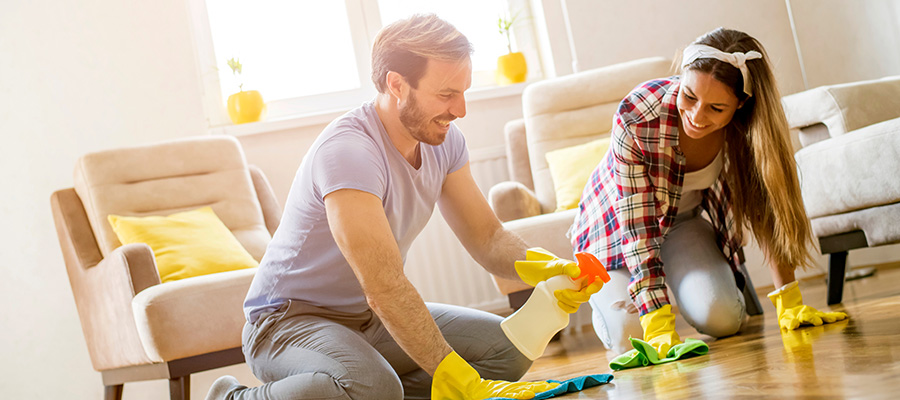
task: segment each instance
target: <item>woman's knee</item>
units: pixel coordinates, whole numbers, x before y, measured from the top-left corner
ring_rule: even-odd
[[[739,298],[727,301],[714,301],[707,303],[705,307],[686,307],[682,308],[681,312],[685,319],[701,333],[714,337],[722,337],[734,335],[738,332],[742,324],[745,314],[743,302]]]

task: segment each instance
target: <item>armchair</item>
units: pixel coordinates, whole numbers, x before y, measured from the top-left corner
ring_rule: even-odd
[[[900,168],[900,76],[881,79],[820,87],[783,97],[783,103],[790,127],[799,130],[799,140],[802,148],[794,154],[799,168],[802,195],[814,234],[818,239],[822,254],[829,254],[827,303],[832,304],[841,303],[848,250],[900,242],[900,180],[896,175]]]
[[[50,199],[59,240],[93,368],[101,373],[106,400],[121,399],[124,382],[168,378],[171,399],[188,400],[190,395],[190,374],[197,372],[244,362],[241,346],[241,332],[244,322],[242,304],[256,269],[231,271],[161,283],[153,252],[146,244],[121,245],[106,218],[110,214],[141,216],[162,215],[209,205],[251,255],[259,261],[279,221],[281,210],[265,177],[259,169],[247,165],[237,140],[230,137],[203,137],[88,154],[78,160],[75,172],[75,187],[56,191]]]

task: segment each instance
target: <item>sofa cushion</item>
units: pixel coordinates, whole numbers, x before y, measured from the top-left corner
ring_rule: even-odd
[[[812,219],[811,223],[814,235],[820,237],[835,235],[860,230],[864,232],[868,246],[871,247],[900,242],[900,223],[885,223],[885,221],[900,221],[900,203],[896,203],[842,214],[832,215]]]
[[[900,117],[862,128],[834,138],[813,144],[802,149],[795,154],[799,170],[801,190],[808,215],[812,218],[848,213],[853,211],[900,202],[900,181],[893,176],[900,170]]]
[[[614,113],[622,99],[637,85],[651,79],[669,76],[672,64],[664,58],[647,58],[608,66],[534,83],[528,86],[523,93],[523,112],[527,133],[527,143],[534,185],[534,190],[544,212],[552,212],[557,208],[554,187],[545,155],[549,151],[585,143],[608,135],[612,127]]]
[[[109,220],[121,244],[145,243],[153,250],[161,282],[167,282],[197,276],[220,272],[257,267],[258,263],[241,245],[210,207],[203,207],[199,209],[164,216],[128,217],[109,215]]]
[[[556,193],[557,212],[574,208],[578,206],[583,191],[592,173],[607,151],[610,145],[610,137],[605,137],[587,143],[555,150],[546,153],[546,157]]]
[[[131,302],[140,339],[149,357],[156,362],[168,361],[237,347],[241,347],[241,333],[244,323],[243,302],[257,268],[253,268],[201,276],[156,285],[139,292]]]
[[[75,189],[83,204],[101,252],[105,256],[121,245],[106,218],[110,214],[133,216],[164,215],[210,205],[221,220],[255,259],[260,260],[271,237],[265,224],[260,206],[241,147],[235,138],[224,136],[202,136],[157,144],[105,151],[85,155],[77,161],[75,175]]]

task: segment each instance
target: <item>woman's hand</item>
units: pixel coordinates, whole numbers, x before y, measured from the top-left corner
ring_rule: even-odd
[[[671,305],[667,304],[639,318],[644,331],[643,340],[652,346],[656,349],[660,359],[666,358],[670,349],[674,346],[683,343],[675,330],[675,317],[671,310]]]
[[[802,304],[802,298],[797,281],[794,281],[767,295],[775,306],[779,325],[781,329],[793,330],[802,325],[811,325],[818,326],[824,323],[830,323],[848,318],[847,314],[842,312],[823,312]]]

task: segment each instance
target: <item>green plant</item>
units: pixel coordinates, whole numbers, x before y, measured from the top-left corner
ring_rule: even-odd
[[[239,60],[239,58],[232,58],[227,60],[227,64],[232,71],[234,76],[240,80],[240,75],[242,72],[242,65]],[[243,92],[242,91],[243,82],[239,82],[239,91]]]
[[[517,20],[521,11],[517,11],[516,13],[509,17],[505,16],[500,16],[498,19],[498,29],[499,33],[505,37],[507,42],[507,45],[509,53],[513,53],[512,52],[511,29]]]

